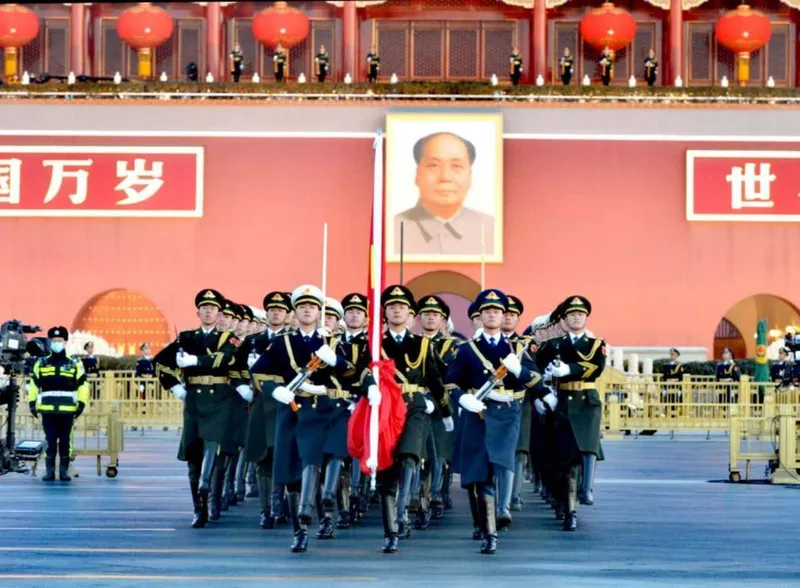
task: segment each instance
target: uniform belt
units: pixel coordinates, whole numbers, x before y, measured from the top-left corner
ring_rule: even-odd
[[[350,398],[350,394],[347,390],[331,389],[326,389],[326,394],[315,394],[299,390],[295,392],[295,396],[303,398],[328,397],[332,399],[346,399]]]
[[[229,383],[229,379],[225,377],[215,376],[196,376],[192,377],[189,377],[187,381],[188,385],[208,385],[225,384]]]
[[[569,383],[558,384],[558,389],[562,391],[578,391],[596,389],[596,382],[569,382]]]
[[[401,386],[403,394],[407,394],[412,395],[418,393],[423,393],[427,392],[427,389],[418,385],[414,384],[402,384]]]
[[[510,389],[506,389],[502,387],[497,387],[492,389],[492,392],[505,396],[507,398],[506,402],[510,402],[513,400],[522,400],[525,396],[525,391],[515,391]],[[468,392],[473,395],[477,394],[478,389],[472,389]],[[487,395],[487,399],[490,399]]]

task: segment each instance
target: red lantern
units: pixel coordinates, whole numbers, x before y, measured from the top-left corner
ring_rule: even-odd
[[[0,5],[0,47],[4,48],[5,61],[4,72],[7,79],[17,79],[18,48],[25,46],[37,36],[39,31],[39,20],[35,13],[26,7],[16,4]]]
[[[120,38],[137,51],[139,56],[138,73],[141,78],[152,78],[152,50],[171,37],[173,30],[173,19],[166,11],[147,2],[143,2],[124,11],[117,21],[117,30]]]
[[[289,49],[305,40],[309,32],[310,26],[309,19],[303,12],[291,7],[284,1],[276,1],[273,7],[265,9],[255,16],[253,21],[252,30],[255,37],[261,44],[274,49],[279,45],[284,49]]]
[[[580,34],[584,41],[594,48],[600,51],[607,47],[613,53],[630,45],[636,33],[636,23],[633,17],[627,10],[616,7],[610,2],[604,2],[601,7],[590,10],[580,21]]]
[[[749,62],[751,53],[757,51],[766,45],[771,36],[771,24],[768,18],[762,13],[744,4],[739,6],[734,10],[727,12],[720,17],[715,26],[715,32],[718,43],[737,54],[738,76],[739,83],[744,86],[749,79]]]

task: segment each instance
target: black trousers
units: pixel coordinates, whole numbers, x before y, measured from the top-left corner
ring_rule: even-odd
[[[62,465],[68,463],[70,452],[70,439],[74,418],[73,414],[42,414],[42,423],[46,438],[47,446],[46,455],[48,459],[54,459],[58,453]]]
[[[237,67],[232,70],[232,75],[234,83],[239,83],[242,72],[242,68],[241,67]]]

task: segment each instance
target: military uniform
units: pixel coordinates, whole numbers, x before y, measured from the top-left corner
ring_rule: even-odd
[[[574,71],[574,57],[571,55],[562,55],[559,60],[560,75],[563,85],[569,85]]]
[[[336,342],[315,332],[308,334],[299,330],[292,334],[286,334],[276,339],[252,367],[250,372],[260,385],[261,392],[279,401],[275,442],[274,484],[286,484],[294,532],[293,552],[306,551],[308,542],[307,525],[312,521],[312,507],[316,496],[320,473],[330,432],[330,420],[336,401],[342,399],[342,392],[336,388],[332,378],[354,373],[355,367],[335,353]],[[311,303],[321,308],[324,297],[319,289],[312,286],[302,286],[292,293],[292,305],[296,310],[299,305]],[[288,389],[289,384],[314,357],[323,362],[300,387]]]
[[[510,58],[510,64],[509,71],[511,80],[513,85],[516,86],[519,84],[523,70],[523,61],[518,51],[515,50],[512,54]]]
[[[317,78],[320,83],[324,82],[328,73],[329,69],[329,54],[325,51],[321,51],[316,55],[315,60],[315,66]]]
[[[244,57],[243,52],[239,49],[235,49],[230,53],[231,65],[231,74],[233,78],[234,83],[238,83],[243,70],[243,61]]]
[[[650,88],[654,85],[657,79],[658,69],[658,61],[656,57],[647,56],[644,61],[644,76],[645,80]]]
[[[447,374],[446,385],[454,402],[464,409],[460,417],[463,422],[459,444],[456,448],[461,477],[461,486],[477,498],[477,519],[483,539],[480,553],[491,554],[496,551],[498,522],[496,518],[493,478],[497,479],[498,498],[501,503],[510,502],[517,442],[519,437],[521,408],[519,400],[523,400],[528,390],[536,386],[541,379],[530,359],[526,357],[524,344],[511,342],[500,333],[489,335],[485,332],[478,338],[466,343],[460,348]],[[508,297],[494,288],[480,292],[475,305],[480,312],[489,309],[508,310]],[[501,366],[507,373],[484,398],[480,399],[475,395],[486,382],[496,377]],[[512,521],[506,507],[502,507],[500,516],[505,527]]]
[[[716,371],[715,378],[717,382],[727,382],[736,383],[740,382],[741,374],[741,370],[734,360],[730,360],[732,361],[719,363],[716,367]],[[719,387],[717,402],[724,402],[726,405],[737,401],[738,393],[737,395],[738,386],[729,385]],[[725,348],[723,352],[728,351],[733,355],[729,348]]]
[[[95,376],[99,375],[99,361],[97,357],[93,355],[88,355],[81,358],[85,373],[88,376]]]
[[[281,50],[277,50],[273,57],[273,64],[274,74],[276,82],[283,82],[285,78],[285,69],[287,58],[286,53]]]
[[[202,327],[196,330],[182,331],[176,340],[165,347],[154,359],[157,375],[162,386],[184,401],[182,436],[177,459],[187,462],[194,509],[193,528],[204,527],[208,519],[208,498],[211,490],[212,474],[221,446],[225,439],[236,393],[230,384],[229,371],[240,341],[229,332],[220,332],[214,327]],[[225,298],[216,290],[208,289],[200,292],[195,299],[195,306],[201,310],[208,305],[221,309]]]
[[[779,387],[787,387],[792,385],[793,377],[793,363],[782,359],[770,365],[770,380],[778,384]],[[789,350],[781,347],[780,352],[789,357]]]
[[[602,459],[600,432],[602,412],[602,401],[594,383],[604,370],[607,350],[603,339],[590,337],[584,332],[579,335],[569,334],[556,339],[537,354],[537,363],[540,368],[547,366],[545,373],[556,383],[558,392],[553,425],[553,458],[560,470],[562,500],[565,509],[564,530],[575,531],[577,524],[578,480],[582,466],[584,474],[581,492],[581,503],[593,504],[593,486],[595,465],[598,458]],[[566,317],[573,312],[591,313],[591,305],[587,299],[581,296],[572,296],[564,302],[562,314]]]
[[[610,55],[603,54],[599,60],[599,70],[601,81],[604,86],[609,86],[611,78],[613,77],[613,61]]]
[[[367,56],[366,60],[368,65],[368,81],[371,83],[375,83],[378,77],[380,69],[380,57],[376,51],[370,51]]]

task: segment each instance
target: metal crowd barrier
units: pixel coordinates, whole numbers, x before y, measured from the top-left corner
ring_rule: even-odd
[[[733,482],[741,481],[740,463],[745,462],[745,481],[751,481],[751,462],[759,461],[767,464],[764,477],[774,484],[800,484],[800,448],[798,444],[800,437],[800,417],[795,404],[778,404],[776,412],[767,409],[763,415],[756,417],[738,414],[737,407],[733,407],[729,425],[729,480]]]

